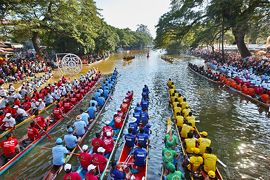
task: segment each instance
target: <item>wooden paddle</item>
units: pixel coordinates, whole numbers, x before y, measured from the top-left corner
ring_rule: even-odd
[[[34,123],[45,133],[46,137],[48,137],[49,140],[52,140],[52,137],[41,127],[38,123]]]
[[[223,163],[220,159],[217,159],[218,163],[221,165],[225,168],[227,168],[227,165]]]

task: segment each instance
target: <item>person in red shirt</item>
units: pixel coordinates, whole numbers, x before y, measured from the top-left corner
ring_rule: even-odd
[[[31,109],[31,102],[29,100],[25,101],[22,105],[22,107],[25,111],[29,111],[27,110]]]
[[[27,132],[28,138],[31,142],[39,138],[40,136],[38,129],[35,127],[35,122],[31,122],[30,126],[28,127]]]
[[[5,108],[3,108],[3,110],[5,114],[10,113],[12,114],[12,109],[9,104],[10,103],[7,103]]]
[[[93,152],[96,153],[97,153],[97,149],[100,147],[104,147],[104,142],[101,138],[101,137],[100,133],[96,133],[96,138],[93,138],[91,143],[93,148]]]
[[[9,134],[7,135],[6,136],[6,140],[3,140],[0,144],[0,146],[3,151],[3,152],[6,162],[10,159],[12,159],[19,151],[18,140],[15,138],[10,136],[12,135]]]
[[[87,167],[91,164],[92,160],[92,156],[89,152],[89,150],[88,152],[89,148],[88,145],[83,145],[81,150],[83,151],[78,154],[80,161],[80,163],[83,169],[87,170]]]
[[[105,137],[103,141],[104,141],[104,147],[106,151],[105,152],[105,157],[109,157],[113,149],[114,145],[114,140],[112,136],[112,133],[110,132],[108,132],[106,133],[107,137]]]
[[[95,153],[93,156],[92,164],[99,167],[96,168],[98,168],[100,173],[102,173],[104,170],[106,166],[107,162],[107,160],[105,156],[104,157],[105,149],[102,147],[100,147],[97,149],[98,153]]]
[[[27,94],[24,96],[24,100],[27,101],[31,101],[31,99]]]
[[[87,169],[88,171],[85,176],[85,180],[98,180],[98,178],[99,177],[95,176],[96,172],[96,166],[92,164],[90,164]]]
[[[71,164],[65,164],[64,169],[64,170],[66,174],[65,174],[63,179],[66,180],[80,180],[82,179],[78,173],[76,172],[72,172],[72,168]]]
[[[121,129],[123,125],[123,122],[121,117],[117,114],[115,114],[114,117],[114,127],[117,129]]]
[[[16,98],[13,103],[15,105],[20,106],[21,105],[21,101],[17,98]]]
[[[73,95],[71,95],[71,99],[70,100],[73,105],[76,105],[78,101],[77,102],[77,98]]]
[[[64,111],[63,109],[64,113],[66,113],[72,109],[73,108],[73,104],[71,103],[69,99],[67,99],[64,103],[63,107],[64,105]]]
[[[53,113],[53,119],[57,121],[61,119],[63,115],[62,109],[60,107],[58,103],[56,106],[56,108],[54,108]]]
[[[37,109],[34,113],[35,117],[34,122],[35,120],[36,125],[35,123],[35,126],[38,130],[41,129],[45,130],[47,126],[47,123],[44,117],[39,115],[39,113]]]
[[[59,109],[60,107],[63,111],[63,102],[59,100],[57,100],[57,104],[59,105]]]
[[[33,97],[36,97],[36,99],[39,99],[39,94],[37,90],[34,90],[33,95]]]
[[[75,97],[79,100],[78,101],[82,99],[83,96],[82,95],[80,92],[76,92],[76,93]]]
[[[109,125],[110,123],[110,121],[106,121],[106,125],[102,128],[102,138],[106,137],[106,133],[109,132],[111,132],[113,136],[113,128]]]

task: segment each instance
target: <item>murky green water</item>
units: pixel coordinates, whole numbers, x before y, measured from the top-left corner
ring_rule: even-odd
[[[159,179],[160,175],[161,159],[161,151],[163,147],[162,139],[165,133],[165,122],[170,113],[167,100],[166,82],[169,77],[175,81],[176,87],[180,89],[186,97],[195,115],[200,122],[197,125],[199,130],[204,130],[208,131],[215,152],[218,156],[228,167],[226,168],[219,166],[225,180],[226,179],[269,179],[270,163],[270,126],[269,119],[264,112],[260,113],[257,106],[242,99],[238,95],[232,94],[206,80],[195,75],[186,68],[189,61],[200,62],[200,60],[193,58],[183,58],[171,64],[161,60],[159,52],[151,52],[148,60],[145,54],[138,55],[135,60],[125,64],[118,56],[109,60],[98,63],[94,66],[107,73],[115,67],[119,69],[121,75],[118,80],[112,101],[110,101],[96,126],[92,131],[91,135],[86,142],[91,142],[91,136],[103,126],[103,122],[111,118],[113,113],[119,106],[127,90],[134,90],[135,96],[134,105],[140,98],[141,90],[144,84],[148,84],[151,92],[150,97],[150,108],[149,112],[152,128],[150,156],[148,172],[148,179]],[[41,179],[49,168],[51,161],[51,151],[41,147],[52,147],[55,143],[45,138],[38,146],[11,168],[2,178],[11,179],[15,177],[19,179]],[[51,135],[54,139],[59,136],[63,137],[67,124],[69,125],[79,111],[79,107],[70,115],[70,119],[57,126]],[[89,100],[85,100],[80,107],[86,108]],[[76,159],[72,159],[72,164],[76,164]]]

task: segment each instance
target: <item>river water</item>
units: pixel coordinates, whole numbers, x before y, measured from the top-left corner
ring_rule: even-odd
[[[172,78],[176,85],[186,97],[195,116],[201,122],[197,124],[198,129],[207,131],[212,142],[212,146],[216,155],[227,165],[227,169],[220,166],[218,166],[223,175],[224,179],[270,179],[270,127],[269,118],[255,105],[239,97],[239,95],[233,94],[192,73],[187,68],[188,62],[200,63],[203,61],[194,57],[181,57],[172,64],[160,59],[160,53],[156,51],[152,51],[148,60],[145,53],[137,53],[136,58],[128,63],[122,61],[120,56],[114,56],[108,60],[96,63],[93,66],[100,69],[104,73],[110,73],[116,66],[120,73],[112,99],[107,106],[101,117],[85,143],[89,143],[95,132],[100,130],[106,120],[111,119],[113,113],[119,106],[127,90],[133,90],[135,99],[134,104],[140,99],[142,89],[144,84],[148,85],[151,91],[149,113],[152,126],[151,145],[149,156],[148,179],[159,179],[162,159],[161,158],[161,153],[163,146],[162,140],[165,134],[166,122],[166,118],[171,115],[168,107],[166,85],[168,78]],[[0,179],[41,179],[49,168],[51,161],[51,151],[43,147],[50,148],[54,146],[54,141],[44,139],[39,145],[6,172]],[[86,109],[90,96],[78,107],[74,110],[64,122],[56,127],[54,131],[50,134],[53,138],[62,137],[65,132],[67,125],[72,123],[80,108]],[[72,164],[76,165],[77,159],[72,159]],[[116,158],[120,150],[119,148]]]

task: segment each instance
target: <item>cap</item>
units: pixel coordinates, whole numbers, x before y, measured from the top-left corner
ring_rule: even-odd
[[[16,109],[19,108],[19,107],[20,106],[16,105],[12,108]]]
[[[206,131],[202,131],[201,133],[200,131],[200,135],[205,136],[205,137],[209,135],[208,134]]]
[[[195,154],[199,154],[200,153],[200,149],[198,148],[191,148],[192,152]]]
[[[41,102],[43,100],[40,98],[37,100]]]
[[[91,164],[90,164],[87,169],[89,171],[93,170],[97,167],[95,165]]]
[[[62,144],[62,142],[63,142],[61,138],[57,138],[56,143],[57,144]]]
[[[76,118],[76,120],[81,120],[81,116],[79,114]]]
[[[110,137],[112,136],[112,133],[109,131],[107,131],[106,134],[109,138]]]
[[[105,151],[106,150],[102,147],[100,147],[96,150],[99,152],[104,153]]]
[[[70,170],[71,170],[72,167],[71,164],[65,164],[64,169],[65,171]]]
[[[82,148],[83,151],[87,151],[89,147],[87,146],[89,145],[83,145]]]
[[[73,128],[71,127],[68,128],[68,133],[72,133],[73,132]]]
[[[11,115],[11,113],[7,113],[6,116],[6,117],[10,117]]]
[[[208,172],[208,176],[211,178],[215,178],[215,172],[211,170]]]
[[[110,121],[106,121],[105,124],[108,125],[110,124]]]

